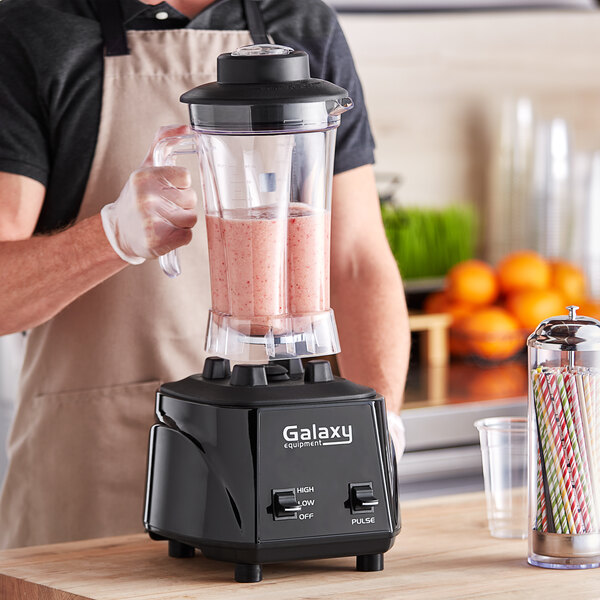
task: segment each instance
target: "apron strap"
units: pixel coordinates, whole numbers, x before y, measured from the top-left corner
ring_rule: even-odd
[[[260,9],[259,4],[260,0],[243,0],[243,3],[248,29],[255,44],[267,44],[271,43],[268,37],[264,21]]]
[[[120,0],[94,0],[102,32],[102,35],[106,56],[117,56],[129,54],[129,49],[127,43],[126,33]]]
[[[95,0],[103,38],[106,56],[116,56],[129,54],[120,0]],[[260,0],[242,0],[249,31],[255,44],[266,44],[270,43],[259,6]]]

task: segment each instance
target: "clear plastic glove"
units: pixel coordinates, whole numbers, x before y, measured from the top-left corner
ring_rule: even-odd
[[[140,264],[147,258],[155,258],[190,242],[192,237],[192,228],[197,220],[196,208],[197,202],[196,192],[191,188],[191,177],[187,168],[172,166],[152,167],[152,153],[155,144],[162,138],[188,133],[188,127],[178,127],[164,127],[160,129],[141,167],[132,173],[116,201],[103,207],[101,211],[102,224],[109,242],[117,254],[124,260],[132,264]]]
[[[387,416],[388,430],[393,443],[397,462],[399,461],[404,452],[406,443],[405,434],[405,428],[401,417],[397,414],[387,410]]]

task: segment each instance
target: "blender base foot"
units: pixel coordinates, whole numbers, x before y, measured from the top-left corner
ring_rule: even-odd
[[[262,566],[254,564],[246,564],[240,563],[235,565],[235,581],[241,583],[254,583],[262,581]]]
[[[194,557],[195,553],[195,548],[192,546],[173,540],[169,540],[168,545],[168,556],[175,558],[190,558]]]
[[[382,552],[377,554],[360,555],[356,557],[356,571],[366,572],[379,571],[383,570],[384,566],[384,561]]]

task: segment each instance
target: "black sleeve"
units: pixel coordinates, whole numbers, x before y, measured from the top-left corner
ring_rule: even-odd
[[[47,185],[49,166],[47,135],[44,116],[46,112],[42,104],[41,94],[38,88],[39,75],[35,70],[34,62],[25,47],[13,33],[14,29],[7,24],[8,19],[0,18],[0,171],[27,176]]]
[[[311,76],[331,81],[347,90],[354,103],[354,108],[341,115],[341,124],[337,132],[336,152],[334,166],[334,173],[338,173],[374,162],[374,142],[370,127],[360,81],[356,72],[352,56],[344,35],[333,9],[320,0],[262,0],[269,32],[277,43],[290,46],[295,49],[306,51],[310,58]]]
[[[371,131],[360,80],[357,74],[352,56],[344,35],[339,23],[335,20],[324,57],[324,61],[321,78],[332,82],[348,90],[350,96],[354,103],[354,107],[341,115],[341,124],[337,132],[334,168],[334,173],[340,173],[361,166],[374,163],[374,140]]]

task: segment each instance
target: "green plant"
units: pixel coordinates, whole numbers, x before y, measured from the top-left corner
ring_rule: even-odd
[[[441,209],[406,208],[386,203],[382,205],[382,216],[389,243],[403,278],[412,279],[444,276],[453,265],[474,256],[475,242],[475,217],[473,209],[467,206],[452,206]]]

